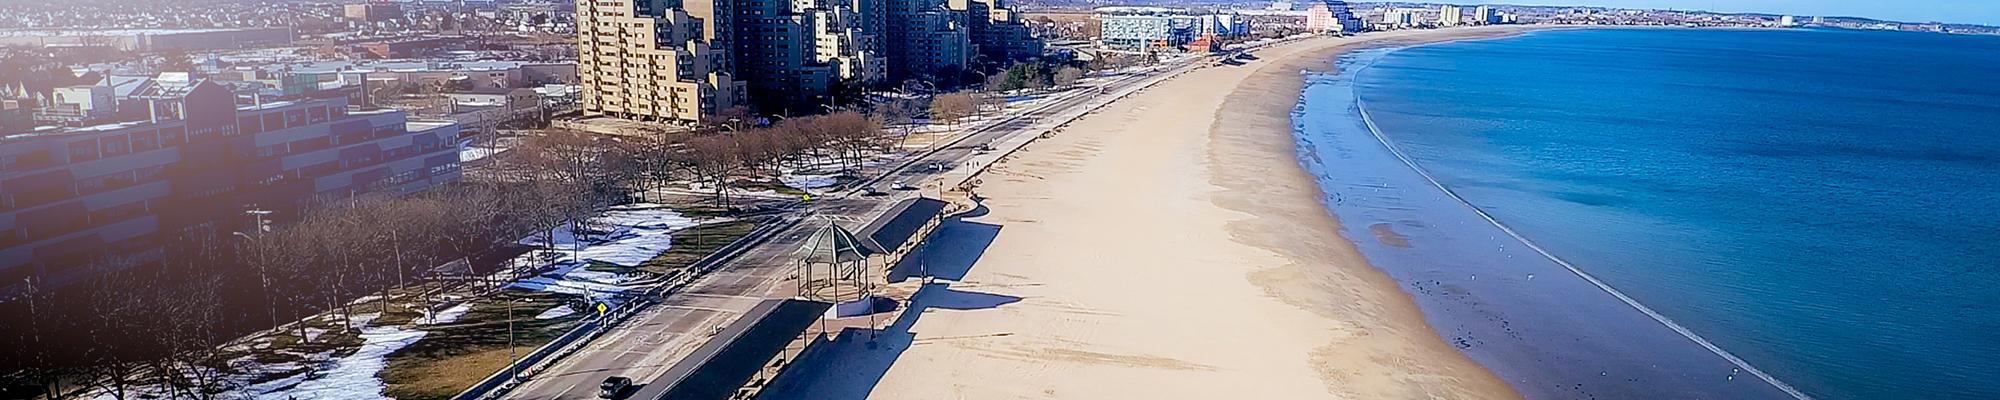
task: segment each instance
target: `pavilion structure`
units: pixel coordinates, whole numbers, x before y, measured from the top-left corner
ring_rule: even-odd
[[[835,316],[858,315],[872,309],[872,295],[879,277],[871,278],[869,263],[874,250],[863,239],[830,219],[826,219],[823,226],[814,232],[796,253],[795,268],[797,298],[834,303]]]

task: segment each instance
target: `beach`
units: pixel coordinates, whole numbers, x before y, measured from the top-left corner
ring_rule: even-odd
[[[1258,59],[1245,65],[1207,67],[1179,76],[1099,110],[991,168],[977,189],[985,208],[944,226],[920,255],[938,280],[917,293],[898,320],[866,346],[854,330],[838,344],[804,361],[781,385],[790,396],[818,398],[1408,398],[1494,399],[1518,397],[1513,389],[1441,339],[1395,282],[1365,262],[1328,212],[1313,178],[1301,167],[1290,121],[1304,80],[1300,70],[1328,68],[1337,53],[1366,42],[1423,42],[1510,34],[1526,28],[1483,28],[1381,33],[1352,38],[1316,38],[1254,51]]]

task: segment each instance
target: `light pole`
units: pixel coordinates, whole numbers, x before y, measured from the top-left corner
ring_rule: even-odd
[[[270,277],[267,269],[270,262],[268,253],[269,249],[262,248],[268,244],[261,240],[270,229],[265,218],[271,211],[259,209],[253,204],[251,210],[246,210],[245,214],[252,216],[255,221],[250,233],[239,232],[232,232],[233,235],[241,237],[250,242],[250,249],[256,254],[259,277],[267,298],[266,302],[272,330],[276,330],[279,326],[275,313],[275,295],[272,291]]]
[[[508,347],[510,364],[508,368],[510,377],[510,380],[519,380],[519,360],[517,353],[515,339],[515,322],[514,303],[519,302],[527,302],[527,299],[510,299],[505,301],[507,308],[508,332]]]

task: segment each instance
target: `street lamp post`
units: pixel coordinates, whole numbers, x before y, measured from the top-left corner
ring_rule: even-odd
[[[510,364],[508,368],[510,380],[519,380],[519,359],[517,355],[516,336],[515,324],[516,320],[514,311],[516,302],[526,302],[528,299],[511,299],[502,301],[506,303],[507,310],[508,330],[508,347]]]
[[[510,365],[509,364],[510,378],[518,378],[518,360],[515,342],[515,330],[514,328],[515,320],[513,301],[506,301],[507,316],[508,324],[508,346]]]
[[[251,210],[246,210],[245,214],[252,216],[255,221],[250,233],[238,231],[231,234],[251,241],[251,250],[256,253],[259,277],[267,298],[266,302],[272,330],[276,330],[280,326],[276,317],[275,302],[275,295],[272,291],[268,268],[269,262],[267,249],[260,248],[265,245],[261,240],[269,229],[265,216],[273,212],[257,208],[253,205]]]

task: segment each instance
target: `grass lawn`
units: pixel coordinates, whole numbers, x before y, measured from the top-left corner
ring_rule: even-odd
[[[770,190],[784,196],[797,197],[808,194],[806,191],[786,185],[782,183],[772,182],[742,182],[735,185],[739,189],[755,192],[761,190]]]
[[[674,233],[671,246],[668,251],[641,264],[638,269],[658,274],[666,274],[673,271],[685,268],[721,247],[745,236],[757,226],[757,222],[745,220],[737,220],[726,222],[703,225]]]
[[[538,314],[575,298],[551,293],[519,290],[507,290],[493,296],[476,300],[471,310],[456,323],[423,328],[431,332],[420,341],[388,357],[388,368],[380,375],[388,385],[385,395],[399,399],[445,399],[457,394],[493,373],[504,369],[509,363],[505,301],[515,301],[516,341],[514,349],[518,355],[528,353],[572,328],[588,312],[580,311],[564,317],[545,320],[533,319]],[[705,225],[676,232],[670,250],[634,268],[608,264],[594,264],[587,267],[591,270],[610,272],[632,272],[638,270],[661,274],[685,268],[723,246],[745,236],[757,226],[755,221],[740,220]]]
[[[387,384],[386,396],[399,399],[448,399],[497,371],[503,370],[510,362],[508,347],[508,304],[512,303],[515,326],[515,355],[525,355],[572,328],[586,313],[580,311],[563,317],[539,320],[534,318],[541,313],[569,301],[573,298],[550,293],[520,290],[506,290],[492,296],[476,300],[470,311],[455,323],[424,327],[429,333],[420,341],[390,356],[387,369],[380,375]]]

